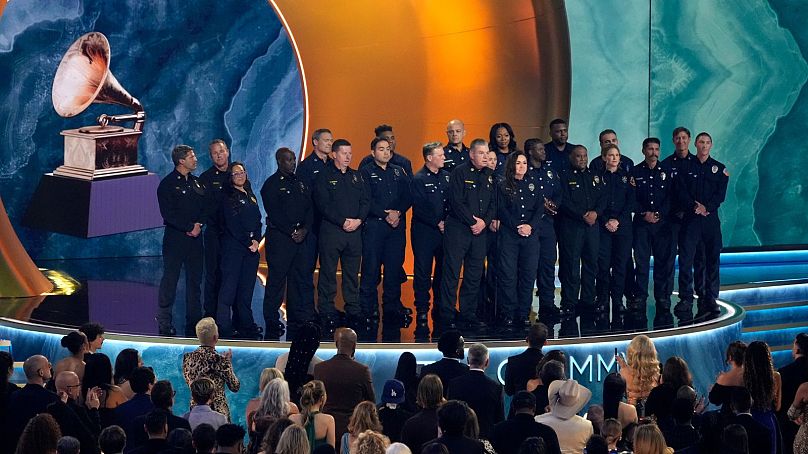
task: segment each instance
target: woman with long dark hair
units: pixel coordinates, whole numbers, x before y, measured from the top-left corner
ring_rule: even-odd
[[[530,325],[529,315],[533,297],[533,290],[537,272],[539,247],[538,237],[539,223],[544,213],[544,204],[540,186],[536,181],[533,174],[528,172],[528,158],[523,152],[512,152],[507,158],[504,173],[504,180],[498,185],[497,202],[500,225],[498,280],[499,324],[507,329],[516,328],[522,329]]]
[[[622,401],[626,396],[626,382],[624,378],[617,373],[612,373],[606,376],[603,386],[603,399],[604,419],[612,418],[618,420],[621,424],[622,428],[628,428],[630,424],[635,424],[639,421],[635,407]]]
[[[417,363],[416,358],[412,352],[403,352],[399,358],[394,378],[402,382],[405,389],[405,402],[403,405],[407,411],[413,413],[418,411],[416,400],[417,390],[419,381],[417,371]]]
[[[251,304],[259,260],[259,244],[262,234],[261,212],[255,195],[252,190],[245,166],[240,161],[229,164],[230,184],[226,189],[222,204],[222,216],[224,220],[225,230],[221,242],[222,257],[220,262],[222,278],[217,309],[216,321],[222,337],[257,338],[259,334],[253,320]]]
[[[775,411],[779,410],[781,401],[781,381],[780,374],[774,370],[770,349],[766,343],[761,341],[754,341],[749,344],[744,355],[744,370],[743,377],[745,385],[751,395],[753,401],[752,412],[754,419],[768,428],[771,435],[771,442],[772,454],[776,452],[781,443],[780,431],[775,416]]]
[[[14,363],[12,355],[5,351],[0,351],[0,421],[4,421],[6,409],[10,395],[20,389],[19,387],[9,381],[13,373]]]
[[[645,408],[645,416],[654,416],[661,429],[666,430],[668,426],[673,425],[673,419],[672,412],[674,400],[676,399],[679,388],[683,386],[692,386],[692,376],[685,360],[681,357],[673,356],[666,361],[663,367],[659,385],[653,388],[649,394]]]
[[[511,126],[507,123],[502,122],[493,124],[490,129],[489,134],[489,150],[496,152],[496,165],[494,168],[495,173],[500,174],[503,172],[503,167],[509,155],[517,149],[517,145],[515,135]]]

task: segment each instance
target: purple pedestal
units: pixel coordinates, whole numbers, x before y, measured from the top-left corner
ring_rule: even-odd
[[[158,205],[156,193],[159,182],[158,176],[152,173],[145,175],[90,181],[61,177],[50,174],[43,175],[23,218],[23,224],[29,227],[86,238],[101,236],[159,227],[163,225]]]

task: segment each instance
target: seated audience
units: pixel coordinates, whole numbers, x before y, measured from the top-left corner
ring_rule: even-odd
[[[118,425],[122,427],[126,434],[129,445],[127,449],[131,450],[133,448],[132,441],[136,436],[139,440],[143,431],[142,424],[135,428],[134,421],[137,417],[145,415],[153,410],[154,406],[149,394],[155,381],[155,375],[151,368],[143,367],[138,367],[132,373],[129,380],[132,389],[135,394],[132,398],[115,408],[115,419]]]
[[[80,325],[79,331],[85,335],[88,343],[87,350],[87,356],[94,354],[103,347],[105,329],[101,324],[94,322],[88,322]]]
[[[468,416],[464,430],[464,435],[472,439],[478,440],[483,443],[484,452],[487,454],[497,454],[489,440],[480,437],[479,425],[476,413],[470,406],[468,409]]]
[[[733,388],[744,387],[743,374],[744,374],[743,359],[747,346],[744,342],[738,341],[731,342],[726,351],[726,362],[730,368],[728,371],[719,373],[709,393],[709,399],[710,403],[721,406],[722,413],[731,413],[730,401]]]
[[[278,442],[275,454],[310,454],[311,450],[307,438],[306,434],[304,429],[298,425],[294,424],[287,427],[283,432]]]
[[[675,398],[672,405],[672,424],[664,428],[661,427],[667,445],[675,451],[691,448],[695,450],[699,444],[700,438],[700,434],[693,426],[692,421],[694,413],[693,402],[690,398]]]
[[[535,378],[529,379],[526,385],[526,390],[532,392],[539,386],[543,384],[548,387],[549,383],[544,383],[541,379],[540,373],[546,363],[550,361],[557,361],[561,363],[562,370],[566,370],[567,359],[566,355],[563,351],[555,349],[557,350],[551,350],[545,355],[543,357],[536,366],[535,373]]]
[[[226,416],[221,413],[212,410],[209,404],[213,394],[215,385],[209,378],[202,377],[192,382],[190,389],[191,390],[192,404],[191,410],[185,413],[182,417],[188,420],[191,430],[193,430],[201,424],[209,424],[215,429],[228,422]]]
[[[671,454],[675,451],[668,447],[662,434],[658,427],[654,424],[645,424],[639,426],[635,432],[633,442],[634,454]]]
[[[193,447],[192,434],[190,430],[183,428],[177,428],[170,431],[167,438],[167,448],[159,453],[162,454],[192,454],[195,452]]]
[[[256,433],[256,438],[261,439],[264,433],[271,423],[280,418],[288,417],[293,411],[297,414],[297,407],[289,402],[289,391],[288,384],[281,378],[273,378],[267,385],[262,392],[260,399],[260,406],[254,414],[254,425],[253,429]]]
[[[671,416],[673,402],[680,387],[685,386],[692,386],[692,378],[687,364],[682,358],[674,356],[668,359],[664,365],[659,385],[652,389],[648,397],[645,407],[645,416],[653,416],[664,434],[666,428],[673,425],[672,414]]]
[[[202,423],[195,428],[192,432],[192,441],[197,454],[203,454],[213,453],[216,445],[216,430],[210,424]]]
[[[626,382],[620,374],[612,373],[605,377],[603,385],[603,403],[604,419],[614,418],[620,422],[622,427],[627,427],[638,422],[637,412],[635,407],[622,401],[626,396]]]
[[[100,405],[98,409],[102,427],[106,427],[114,423],[114,408],[109,407],[108,402],[116,393],[121,393],[121,389],[113,384],[113,369],[109,357],[101,353],[85,355],[85,369],[81,387],[81,395],[86,396],[90,389],[97,388]]]
[[[406,411],[412,414],[418,411],[416,402],[417,388],[419,382],[419,378],[417,372],[417,363],[415,355],[410,352],[403,352],[399,358],[394,378],[403,384],[405,393],[405,400],[401,405]]]
[[[126,444],[126,436],[124,431],[120,426],[112,425],[111,426],[104,428],[99,436],[99,445],[100,449],[103,454],[123,454]]]
[[[383,433],[390,441],[395,442],[401,441],[401,432],[404,424],[413,414],[404,408],[407,392],[403,383],[395,379],[385,381],[381,399],[382,403],[378,407],[379,418],[383,428]]]
[[[503,387],[496,381],[488,377],[485,372],[489,365],[489,356],[488,349],[485,345],[478,343],[470,347],[468,354],[469,371],[465,374],[453,379],[448,394],[448,399],[461,400],[467,403],[470,408],[474,409],[479,419],[479,427],[481,438],[487,438],[490,434],[494,425],[504,420],[504,404]]]
[[[443,388],[439,376],[430,374],[423,377],[419,382],[416,401],[421,410],[405,422],[402,428],[401,439],[410,449],[415,454],[420,454],[425,443],[438,437],[438,421],[437,412],[440,405],[444,402],[443,395]]]
[[[56,450],[57,454],[79,454],[81,451],[81,445],[78,439],[70,436],[62,436],[57,442],[57,448]]]
[[[584,452],[587,454],[609,454],[608,444],[603,436],[595,434],[587,441]]]
[[[259,379],[259,396],[249,400],[245,412],[245,419],[248,423],[248,430],[252,424],[254,413],[257,411],[261,404],[261,396],[267,384],[273,379],[277,378],[284,379],[283,373],[278,368],[264,368]]]
[[[556,360],[550,360],[543,364],[539,373],[539,377],[540,383],[532,391],[536,399],[536,415],[540,415],[549,411],[549,406],[548,389],[550,384],[557,380],[566,380],[564,364]]]
[[[127,452],[131,454],[157,454],[167,448],[167,440],[168,433],[167,416],[165,412],[160,410],[153,410],[145,415],[144,423],[141,427],[147,435],[147,440],[140,446],[130,450],[127,447]],[[131,438],[127,435],[127,441]]]
[[[26,377],[26,385],[18,391],[11,394],[7,405],[5,422],[0,429],[0,435],[1,452],[13,452],[17,442],[29,421],[36,415],[45,411],[48,405],[58,400],[57,395],[44,387],[46,383],[52,379],[51,365],[47,358],[41,355],[33,355],[24,361],[23,370]]]
[[[426,443],[423,447],[422,453],[426,453],[428,445],[435,443],[441,444],[445,446],[449,454],[484,454],[484,449],[483,444],[478,440],[465,436],[464,431],[468,419],[469,407],[465,402],[454,400],[450,400],[442,405],[438,410],[438,425],[440,429],[440,437]],[[431,450],[437,448],[429,448],[429,452],[434,452]]]
[[[320,446],[327,444],[336,447],[335,423],[334,418],[330,415],[321,412],[322,407],[324,406],[327,400],[326,390],[324,384],[318,380],[313,380],[303,385],[301,399],[301,412],[290,417],[291,421],[305,428],[310,448],[313,450]]]
[[[243,451],[246,432],[241,426],[227,423],[221,426],[216,431],[216,435],[217,453],[228,454],[241,454]],[[276,453],[282,453],[279,449]]]
[[[504,379],[505,383],[504,388],[506,394],[512,396],[519,391],[527,389],[527,384],[529,380],[537,378],[537,366],[543,357],[542,348],[546,344],[548,333],[547,326],[541,323],[532,324],[525,339],[528,348],[520,354],[508,357],[504,372]]]
[[[120,393],[110,393],[106,400],[107,408],[114,408],[132,398],[136,394],[132,390],[129,380],[133,371],[137,368],[143,366],[143,361],[136,349],[128,348],[121,351],[116,358],[114,368],[113,381],[120,391]]]
[[[179,428],[190,430],[190,425],[187,419],[174,415],[172,411],[175,393],[171,384],[168,380],[161,380],[153,385],[150,396],[153,404],[154,411],[162,411],[166,416],[168,428],[167,433]],[[145,442],[144,431],[135,431],[133,435],[128,437],[128,442],[131,449],[142,445]],[[137,416],[134,421],[133,427],[142,427],[145,423],[145,416]]]
[[[79,440],[82,452],[86,454],[99,453],[97,439],[101,431],[98,409],[100,405],[99,398],[99,388],[89,389],[82,406],[81,397],[81,383],[75,372],[65,371],[56,376],[55,385],[60,399],[48,405],[46,411],[53,416],[59,425],[62,436],[70,436]]]
[[[619,420],[613,418],[609,418],[604,421],[602,429],[602,434],[607,444],[607,446],[610,452],[615,452],[619,450],[624,450],[618,448],[619,443],[621,446],[623,427]]]
[[[465,358],[464,345],[464,339],[460,332],[455,330],[450,330],[443,333],[440,337],[438,344],[438,350],[444,355],[441,359],[431,364],[426,365],[422,367],[420,375],[421,379],[430,374],[438,375],[443,386],[443,397],[447,396],[451,380],[465,374],[469,369],[467,365],[461,362]]]
[[[561,451],[563,453],[581,452],[584,448],[587,441],[594,433],[591,422],[578,415],[591,398],[591,391],[580,385],[574,380],[557,380],[550,384],[548,392],[550,399],[550,412],[535,417],[536,421],[551,427],[556,433]]]
[[[10,452],[17,454],[56,454],[58,440],[61,438],[61,433],[58,425],[51,415],[44,413],[33,416],[26,424],[16,445],[16,450],[12,449]]]
[[[348,431],[342,435],[339,444],[339,449],[342,454],[349,454],[350,448],[355,442],[359,434],[367,430],[378,432],[382,432],[382,427],[378,416],[378,412],[374,404],[368,401],[360,402],[355,408],[347,426]]]
[[[0,422],[5,419],[6,410],[11,394],[21,389],[18,386],[10,381],[14,368],[14,361],[12,355],[8,352],[4,351],[0,351]]]
[[[534,416],[536,401],[532,393],[525,391],[518,391],[511,402],[514,413],[509,419],[495,425],[491,437],[492,444],[498,454],[516,454],[523,441],[531,437],[537,437],[543,439],[547,453],[556,454],[560,453],[558,438],[554,430],[548,426],[535,421]]]
[[[721,454],[751,454],[758,451],[750,451],[749,436],[745,428],[739,424],[731,424],[724,428],[721,434]]]
[[[388,438],[381,433],[368,430],[359,434],[357,440],[352,446],[351,453],[358,454],[385,454],[386,450],[390,443]]]
[[[748,447],[750,453],[768,453],[773,452],[771,429],[759,422],[753,417],[752,410],[753,401],[750,392],[745,388],[735,387],[731,393],[731,407],[734,412],[734,416],[728,423],[733,424],[741,425],[745,430],[748,437]]]
[[[88,346],[87,337],[81,331],[72,331],[61,339],[61,346],[65,348],[69,351],[70,355],[57,362],[54,369],[54,376],[58,376],[60,372],[67,371],[71,371],[76,373],[80,380],[83,379],[85,366],[84,357],[88,350]]]
[[[598,405],[590,405],[585,415],[586,419],[592,423],[593,431],[596,436],[601,434],[602,425],[604,421],[604,410],[602,406]]]
[[[209,316],[200,320],[196,326],[196,334],[201,346],[192,352],[184,354],[182,368],[185,381],[189,385],[198,378],[203,377],[211,379],[214,383],[214,392],[210,404],[212,410],[220,412],[230,419],[229,407],[224,392],[225,385],[233,392],[238,392],[241,383],[233,371],[232,358],[232,349],[222,354],[217,353],[215,347],[219,340],[218,328],[214,319]]]
[[[533,437],[529,437],[523,441],[518,450],[516,454],[545,454],[548,452],[545,444],[543,438]]]
[[[260,450],[253,447],[248,448],[248,453],[253,454],[257,453],[262,454],[271,454],[275,453],[279,440],[285,429],[295,423],[288,418],[282,418],[273,422],[266,431],[263,439],[260,444]]]
[[[628,404],[637,406],[638,414],[641,418],[644,414],[644,404],[651,391],[658,383],[660,368],[655,347],[651,339],[644,335],[638,335],[633,338],[628,347],[625,360],[618,354],[617,361],[620,367],[620,373],[626,381],[627,387]]]

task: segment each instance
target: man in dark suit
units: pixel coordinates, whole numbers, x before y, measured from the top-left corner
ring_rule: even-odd
[[[101,430],[98,408],[100,407],[99,395],[100,389],[96,388],[88,390],[84,406],[79,405],[77,401],[81,396],[81,382],[77,374],[71,371],[63,371],[56,377],[55,386],[60,399],[48,405],[46,411],[53,416],[59,425],[62,435],[76,438],[80,444],[81,452],[91,454],[100,452],[97,440]]]
[[[505,386],[504,388],[507,395],[512,396],[518,391],[525,390],[528,380],[536,378],[536,367],[544,356],[541,350],[546,342],[548,334],[548,327],[542,323],[536,323],[530,327],[526,340],[528,347],[525,351],[517,355],[512,356],[508,358],[504,374]]]
[[[177,416],[172,413],[175,392],[170,381],[166,380],[162,380],[157,382],[152,386],[150,394],[151,401],[154,406],[154,411],[162,411],[166,416],[168,427],[168,433],[178,428],[183,428],[190,431],[191,427],[187,419]],[[131,437],[127,441],[127,446],[131,449],[139,447],[145,444],[148,439],[146,432],[135,430]],[[145,424],[146,414],[135,418],[133,424],[134,428],[143,427]]]
[[[164,411],[154,410],[145,415],[145,423],[140,429],[148,434],[148,438],[142,446],[128,452],[132,454],[156,454],[161,452],[168,447],[167,442],[168,429],[166,415]]]
[[[448,393],[448,399],[463,400],[477,413],[481,438],[488,439],[493,429],[494,425],[504,420],[503,386],[485,375],[485,370],[489,364],[489,354],[486,345],[477,343],[470,347],[468,354],[469,371],[464,375],[453,380]]]
[[[782,382],[782,396],[780,409],[777,413],[779,423],[783,439],[783,454],[791,454],[793,451],[793,443],[799,427],[787,417],[786,413],[793,402],[797,390],[801,383],[808,381],[808,346],[808,334],[801,333],[796,336],[792,349],[793,362],[779,369]]]
[[[145,367],[137,367],[132,373],[129,380],[132,390],[135,394],[131,399],[115,408],[114,413],[117,425],[123,428],[126,434],[127,440],[131,440],[138,436],[144,430],[142,425],[135,427],[134,421],[139,416],[145,415],[153,410],[154,406],[150,398],[149,394],[155,381],[155,375],[151,368]],[[127,443],[126,452],[130,452],[134,446],[130,443]]]
[[[482,454],[484,450],[482,442],[465,436],[463,434],[464,429],[469,412],[467,404],[461,401],[451,400],[442,405],[438,410],[438,424],[441,432],[441,436],[424,444],[423,447],[433,443],[440,443],[447,447],[449,454]]]
[[[515,413],[506,421],[501,422],[495,425],[490,440],[498,454],[516,454],[523,441],[530,437],[538,437],[543,439],[546,447],[546,453],[553,454],[561,454],[557,436],[554,430],[548,426],[535,421],[534,416],[536,404],[535,396],[530,392],[523,390],[517,392],[511,403]]]
[[[436,375],[440,378],[443,385],[443,393],[444,399],[447,395],[450,381],[466,373],[469,369],[467,365],[461,362],[465,358],[464,349],[464,339],[458,330],[451,330],[443,333],[440,338],[438,344],[438,350],[443,353],[443,358],[436,362],[422,367],[420,377],[421,379],[427,375],[432,374]]]
[[[369,369],[366,365],[358,362],[354,358],[357,342],[357,335],[355,331],[349,328],[338,328],[335,333],[335,341],[338,353],[330,359],[317,364],[314,368],[314,379],[322,381],[328,393],[328,398],[322,412],[332,415],[335,420],[335,434],[338,440],[347,429],[348,422],[355,406],[364,401],[375,402],[375,394]]]
[[[732,391],[731,397],[731,401],[735,415],[733,419],[730,420],[730,424],[738,424],[744,427],[747,433],[750,454],[762,453],[766,454],[771,452],[771,441],[772,437],[768,428],[755,420],[751,413],[752,400],[751,395],[746,388],[735,387]]]
[[[49,381],[52,377],[51,365],[46,357],[39,355],[30,356],[24,363],[23,367],[27,383],[22,389],[12,394],[9,399],[6,411],[6,419],[4,427],[0,427],[0,447],[3,453],[14,453],[17,441],[31,418],[44,411],[48,405],[59,400],[56,394],[44,388],[45,383]]]

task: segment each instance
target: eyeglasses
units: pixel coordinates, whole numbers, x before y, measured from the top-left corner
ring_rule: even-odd
[[[236,172],[233,172],[232,175],[233,176],[235,177],[246,176],[247,172],[245,171],[240,171]]]
[[[81,383],[73,385],[67,385],[66,388],[70,389],[77,388],[81,387]]]

